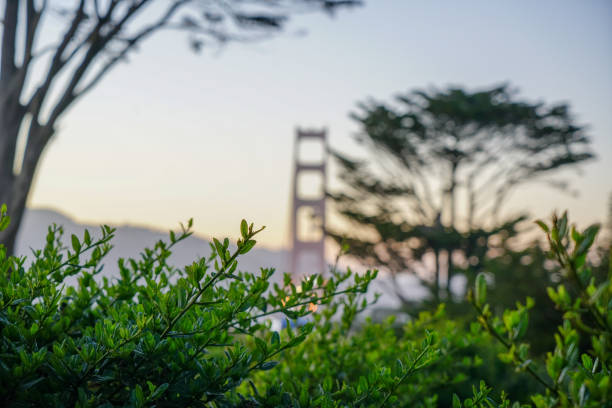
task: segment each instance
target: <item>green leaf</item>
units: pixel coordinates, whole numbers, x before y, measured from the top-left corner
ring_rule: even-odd
[[[45,379],[45,377],[40,377],[31,381],[21,384],[21,388],[25,390],[32,388],[32,387]]]
[[[0,231],[1,231],[7,228],[10,222],[10,218],[7,215],[7,206],[3,203],[0,209]]]
[[[395,362],[396,375],[400,376],[403,374],[404,370],[404,366],[401,360],[398,357]]]
[[[575,252],[575,257],[580,255],[585,254],[592,245],[599,230],[600,226],[598,225],[594,225],[587,228],[584,233],[584,239],[576,249]]]
[[[549,232],[549,228],[548,227],[544,222],[540,220],[536,220],[535,222],[543,231],[547,233]]]
[[[81,248],[81,245],[79,241],[77,236],[74,234],[71,235],[72,247],[75,252],[79,252]]]
[[[6,216],[6,211],[5,213],[6,207],[5,205],[2,212],[0,212],[0,231],[1,231],[7,228],[10,223],[10,217]]]
[[[583,353],[581,357],[583,365],[586,370],[590,372],[593,367],[593,362],[592,358],[588,355]]]
[[[239,253],[241,254],[245,254],[249,252],[255,245],[256,244],[256,240],[249,240],[245,242],[244,242],[240,249]]]
[[[452,408],[461,408],[461,402],[457,394],[453,394],[452,401]]]
[[[145,399],[143,391],[140,385],[137,384],[131,393],[131,401],[134,406],[139,407],[143,407],[145,402]]]
[[[169,385],[168,383],[163,383],[155,389],[155,390],[151,395],[149,398],[150,400],[154,400],[158,398],[168,389]]]
[[[86,245],[90,245],[91,243],[91,237],[89,231],[86,229],[84,232],[84,242]]]
[[[362,394],[366,392],[368,389],[367,379],[363,376],[360,376],[358,382],[357,389],[356,389],[358,394]]]
[[[217,253],[222,259],[224,254],[224,249],[222,244],[221,243],[217,238],[213,238],[213,242]]]
[[[581,234],[576,230],[575,226],[572,226],[570,232],[571,239],[575,242],[577,242],[581,240],[582,238]]]
[[[559,239],[563,239],[565,236],[567,232],[568,219],[567,218],[567,212],[564,212],[564,213],[560,220],[559,221],[558,225],[559,233],[558,231],[559,237]]]
[[[475,295],[475,301],[476,305],[480,307],[485,304],[486,300],[487,290],[487,285],[485,273],[481,272],[476,276]]]
[[[246,220],[244,219],[242,219],[240,226],[241,236],[246,240],[248,237],[248,225]]]
[[[262,363],[259,367],[260,369],[261,370],[266,371],[271,369],[278,365],[280,363],[277,361],[270,361]]]
[[[299,312],[291,310],[283,310],[282,312],[289,318],[293,320],[294,320],[300,317],[301,315]]]

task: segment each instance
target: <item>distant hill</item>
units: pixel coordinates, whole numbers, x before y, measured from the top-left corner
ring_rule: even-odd
[[[72,233],[82,238],[85,228],[93,235],[100,232],[99,225],[86,225],[77,223],[69,217],[57,211],[46,209],[27,209],[17,238],[16,253],[20,255],[31,255],[31,249],[41,249],[44,245],[48,227],[54,223],[64,227],[64,235],[68,240]],[[105,263],[111,273],[116,271],[115,267],[119,258],[137,257],[144,248],[151,247],[160,239],[168,241],[168,231],[162,231],[149,228],[126,225],[117,226],[111,225],[117,229],[112,242],[114,247],[107,257]],[[241,270],[256,271],[263,267],[271,267],[283,272],[287,270],[289,252],[285,250],[275,251],[256,247],[249,253],[240,257],[239,266]],[[174,247],[170,262],[178,267],[189,264],[201,256],[210,256],[209,240],[193,235]]]
[[[68,216],[56,211],[48,209],[26,209],[20,230],[17,237],[16,250],[17,255],[31,255],[31,249],[41,249],[44,245],[48,227],[54,223],[63,226],[65,239],[69,239],[73,233],[82,238],[85,228],[94,236],[100,233],[99,226],[79,224]],[[105,268],[101,274],[110,277],[118,273],[117,262],[119,258],[137,258],[144,248],[151,247],[160,239],[168,240],[168,232],[148,228],[125,225],[118,226],[110,225],[116,228],[115,236],[112,241],[114,247],[104,261]],[[255,247],[251,252],[239,258],[239,270],[254,272],[258,271],[261,267],[274,268],[278,271],[273,277],[273,281],[280,281],[284,272],[288,270],[290,252],[286,250],[271,250]],[[178,267],[190,264],[200,257],[210,255],[209,240],[193,235],[176,246],[170,259],[170,263]],[[369,297],[377,292],[383,294],[377,304],[381,307],[392,307],[400,305],[390,289],[393,284],[390,280],[380,276],[374,283]],[[403,279],[404,292],[412,296],[415,300],[423,297],[426,292],[416,284],[415,278],[406,275]]]

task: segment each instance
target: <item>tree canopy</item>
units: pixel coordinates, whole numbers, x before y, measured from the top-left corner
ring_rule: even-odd
[[[347,235],[346,230],[330,231],[330,235],[349,244],[354,255],[371,264],[384,265],[393,274],[409,271],[421,277],[437,297],[440,289],[442,253],[446,253],[446,285],[447,289],[458,257],[466,265],[477,266],[492,243],[494,235],[508,236],[514,234],[516,225],[524,216],[508,217],[502,210],[510,193],[526,183],[541,182],[560,188],[568,188],[567,183],[551,178],[558,170],[574,166],[593,158],[585,128],[575,123],[567,104],[531,103],[520,98],[507,84],[473,92],[453,87],[443,90],[418,90],[399,95],[392,104],[372,100],[359,104],[352,118],[361,126],[355,140],[363,145],[368,155],[367,159],[352,159],[339,152],[334,152],[340,167],[339,174],[343,187],[330,194],[339,213],[357,227],[355,233]],[[423,262],[428,254],[434,254],[434,274]]]
[[[249,41],[264,38],[281,31],[291,14],[312,11],[334,12],[339,8],[361,4],[359,0],[279,0],[271,1],[249,0],[204,1],[198,0],[81,0],[68,2],[57,0],[4,0],[0,5],[2,12],[0,54],[0,203],[7,203],[13,223],[0,236],[0,241],[11,252],[37,165],[43,151],[55,133],[58,121],[72,105],[99,83],[111,69],[131,55],[140,44],[162,29],[185,30],[194,50],[235,41]],[[25,146],[24,150],[17,149],[20,144]]]

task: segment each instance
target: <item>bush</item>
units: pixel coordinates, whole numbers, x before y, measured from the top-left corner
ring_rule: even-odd
[[[335,322],[332,317],[334,310],[326,310],[314,316],[316,324],[312,334],[300,345],[284,353],[283,362],[275,372],[258,373],[259,384],[265,385],[279,379],[292,393],[309,395],[316,394],[319,378],[335,397],[350,393],[351,384],[358,384],[356,391],[367,390],[366,394],[376,399],[380,373],[387,371],[400,372],[408,365],[416,363],[420,370],[398,385],[395,391],[397,405],[404,407],[426,407],[445,406],[449,404],[453,389],[462,394],[457,387],[467,388],[469,370],[480,365],[482,361],[478,356],[468,352],[479,345],[483,347],[484,339],[480,333],[473,334],[462,329],[462,325],[446,318],[443,304],[434,312],[422,312],[419,318],[399,327],[394,324],[394,317],[390,317],[383,322],[377,323],[368,320],[361,326],[354,324],[355,304],[349,301],[344,307],[343,319]],[[423,349],[421,344],[429,335],[432,339],[431,347],[435,353],[429,364],[422,364],[421,357],[417,352]]]
[[[44,249],[35,251],[31,265],[26,267],[26,259],[11,257],[0,247],[0,374],[0,393],[4,406],[73,406],[82,407],[105,406],[171,406],[248,407],[252,406],[323,407],[383,405],[394,401],[394,392],[402,381],[435,359],[434,334],[429,334],[412,352],[405,365],[388,370],[383,367],[376,375],[376,390],[364,389],[361,383],[347,384],[339,395],[325,379],[318,387],[311,382],[318,391],[307,395],[276,381],[259,393],[254,382],[244,386],[256,373],[273,369],[284,352],[297,347],[311,334],[318,320],[281,333],[272,332],[265,317],[284,314],[290,325],[312,313],[316,305],[328,305],[334,312],[341,303],[352,304],[359,293],[364,293],[377,273],[368,271],[364,276],[334,272],[330,277],[310,276],[296,286],[286,274],[283,286],[269,284],[274,270],[263,269],[257,274],[238,272],[237,258],[255,246],[254,236],[260,231],[242,221],[235,252],[229,253],[229,239],[212,243],[212,255],[182,268],[175,268],[167,263],[172,247],[190,235],[191,222],[177,234],[171,232],[169,243],[159,241],[153,249],[145,249],[140,259],[119,260],[119,277],[99,279],[103,257],[111,248],[112,228],[103,225],[100,237],[94,238],[86,231],[81,239],[72,235],[69,249],[62,246],[62,228],[50,227]],[[5,228],[9,222],[4,205],[0,212],[0,228]],[[70,276],[79,283],[74,287],[65,285]]]
[[[612,330],[612,269],[606,278],[592,272],[586,257],[599,229],[594,225],[581,233],[569,227],[566,215],[553,219],[552,227],[540,222],[551,244],[549,255],[557,260],[564,271],[565,281],[547,292],[557,308],[563,312],[563,323],[555,337],[555,350],[546,354],[544,363],[530,357],[530,345],[525,340],[532,299],[496,317],[488,302],[485,276],[480,274],[468,298],[477,311],[479,324],[447,319],[443,305],[399,327],[392,320],[358,323],[355,317],[369,305],[363,295],[377,273],[369,271],[362,276],[333,269],[327,277],[312,275],[297,285],[285,274],[282,285],[269,282],[274,270],[262,269],[256,274],[238,271],[238,257],[253,248],[258,230],[242,221],[235,251],[231,252],[229,240],[212,240],[212,254],[180,269],[167,264],[172,247],[190,235],[191,223],[141,254],[140,259],[119,260],[119,276],[111,279],[100,276],[104,255],[110,251],[113,229],[103,225],[100,236],[70,237],[70,249],[62,246],[62,228],[50,226],[45,248],[33,252],[33,259],[9,257],[0,246],[0,251],[0,344],[0,398],[3,406],[152,407],[443,407],[518,408],[502,390],[499,394],[479,379],[492,383],[498,390],[522,384],[523,378],[511,373],[500,378],[489,356],[498,353],[500,360],[529,375],[534,385],[524,385],[524,391],[541,387],[526,398],[537,407],[612,407],[610,376]],[[286,328],[279,332],[271,331],[270,316],[285,316]],[[0,210],[0,229],[5,228],[8,222],[4,205]],[[503,351],[489,344],[496,337]],[[69,287],[68,278],[78,283]]]
[[[230,254],[228,240],[214,242],[212,256],[179,269],[166,264],[172,246],[190,235],[191,222],[178,234],[170,233],[170,244],[158,242],[154,249],[144,251],[140,260],[119,261],[120,276],[116,279],[95,279],[102,269],[101,260],[109,250],[114,229],[102,227],[100,238],[94,238],[86,231],[82,239],[72,236],[70,250],[61,247],[61,228],[50,227],[44,250],[35,251],[32,264],[26,268],[24,260],[6,256],[4,249],[0,249],[0,269],[5,279],[0,280],[0,326],[1,334],[0,393],[6,406],[142,406],[154,404],[158,406],[203,406],[214,401],[215,407],[243,404],[254,397],[238,395],[235,388],[256,371],[272,369],[277,363],[273,358],[284,350],[299,345],[313,329],[312,323],[302,326],[293,335],[282,338],[268,330],[261,317],[281,313],[292,319],[309,315],[309,305],[325,303],[340,293],[364,292],[376,274],[369,272],[363,277],[355,276],[355,283],[340,290],[339,286],[346,283],[352,274],[337,275],[324,281],[319,275],[303,281],[300,292],[286,277],[284,287],[268,288],[272,270],[262,269],[259,274],[237,272],[237,258],[251,249],[255,243],[254,236],[260,231],[243,221],[236,251]],[[257,336],[257,348],[247,348],[245,338]],[[79,281],[76,287],[65,286],[64,282],[72,275]],[[6,207],[2,211],[2,226],[7,227]]]
[[[529,356],[530,344],[523,341],[529,321],[529,310],[535,302],[529,297],[524,304],[518,303],[516,309],[506,309],[500,317],[494,316],[487,302],[487,286],[485,276],[481,273],[477,278],[474,292],[468,294],[469,299],[478,312],[478,320],[482,327],[502,344],[506,350],[498,356],[503,362],[515,365],[517,370],[527,372],[545,391],[531,395],[531,400],[537,408],[552,407],[603,407],[612,406],[612,390],[610,370],[612,362],[612,267],[606,277],[596,277],[586,259],[600,227],[595,225],[580,232],[568,224],[567,213],[560,217],[554,216],[550,226],[538,220],[539,225],[546,234],[550,246],[549,257],[556,260],[562,269],[563,282],[555,288],[548,288],[548,294],[558,310],[563,311],[563,323],[554,336],[555,349],[547,353],[544,364],[539,364]]]

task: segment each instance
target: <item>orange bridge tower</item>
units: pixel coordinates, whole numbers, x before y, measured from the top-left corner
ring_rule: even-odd
[[[293,189],[291,211],[291,228],[292,244],[290,272],[297,279],[305,275],[316,273],[323,274],[326,270],[324,245],[326,210],[325,206],[326,184],[326,165],[328,153],[326,130],[316,131],[297,129],[294,150]]]

